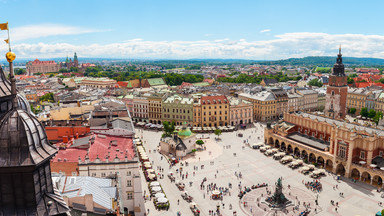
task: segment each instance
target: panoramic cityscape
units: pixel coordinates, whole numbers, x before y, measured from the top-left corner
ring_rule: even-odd
[[[83,1],[49,2],[40,0],[31,2],[0,0],[3,15],[0,19],[0,73],[0,215],[67,216],[103,215],[130,216],[300,216],[329,215],[384,216],[384,119],[384,33],[372,20],[379,20],[383,3],[376,0],[373,5],[347,1],[304,2],[300,1],[195,1],[191,2],[155,1]]]

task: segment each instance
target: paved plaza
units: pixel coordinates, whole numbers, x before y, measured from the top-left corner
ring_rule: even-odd
[[[264,140],[263,135],[264,131],[258,123],[255,127],[228,133],[224,133],[220,136],[221,140],[216,143],[214,134],[198,134],[198,138],[202,137],[206,143],[207,151],[197,152],[195,156],[191,156],[186,159],[190,165],[183,167],[183,174],[188,174],[188,178],[183,179],[175,171],[181,167],[180,163],[172,168],[163,156],[156,151],[162,132],[148,131],[140,129],[136,130],[138,136],[143,137],[143,143],[154,169],[159,173],[164,174],[164,179],[158,179],[167,197],[170,201],[170,211],[156,211],[152,201],[146,201],[145,206],[150,216],[163,215],[177,215],[178,210],[182,216],[192,215],[190,204],[182,199],[181,192],[167,177],[167,173],[171,171],[176,174],[176,179],[186,184],[185,189],[194,199],[201,211],[201,215],[209,215],[209,210],[215,210],[219,204],[221,215],[232,216],[234,211],[240,216],[244,215],[273,215],[274,211],[265,211],[257,206],[257,199],[261,196],[260,192],[267,189],[261,188],[253,190],[247,194],[240,200],[238,196],[240,184],[242,188],[264,183],[268,183],[268,188],[273,194],[275,181],[282,176],[284,194],[296,204],[300,203],[300,210],[292,212],[292,207],[288,207],[289,213],[278,212],[278,215],[298,215],[303,208],[303,202],[310,202],[311,208],[311,215],[352,215],[369,216],[384,208],[377,204],[384,201],[374,187],[359,182],[354,183],[349,179],[336,180],[334,175],[330,174],[320,179],[324,191],[318,193],[308,189],[303,183],[314,179],[299,173],[298,169],[294,170],[263,154],[259,150],[255,150],[244,144],[245,139],[251,144]],[[233,186],[221,201],[211,200],[206,186],[202,191],[199,184],[206,178],[205,186],[212,183],[219,187],[229,187],[229,182]],[[142,176],[143,188],[148,195],[147,184]],[[331,200],[338,203],[337,212],[335,206],[331,204]],[[236,136],[239,132],[244,134],[243,138]],[[318,197],[318,206],[316,207],[314,200]],[[165,170],[162,172],[158,171],[160,167]],[[245,208],[243,201],[248,202]],[[240,179],[238,173],[243,174]],[[340,193],[345,193],[341,198]],[[297,195],[299,200],[294,200]],[[201,170],[201,165],[205,166]],[[337,189],[333,187],[337,184]]]

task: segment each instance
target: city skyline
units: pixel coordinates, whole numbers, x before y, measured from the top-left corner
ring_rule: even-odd
[[[2,0],[0,6],[8,9],[3,11],[2,22],[9,22],[13,50],[18,54],[18,58],[51,58],[69,56],[76,52],[82,57],[89,57],[143,59],[179,59],[206,58],[270,60],[310,56],[334,56],[341,42],[344,56],[384,58],[384,30],[375,27],[375,21],[380,19],[380,9],[384,4],[378,0],[365,5],[347,1],[324,1],[320,3],[299,1],[292,2],[278,1],[269,2],[261,1],[202,1],[186,2],[164,1],[160,2],[154,1],[132,2],[118,1],[113,4],[106,4],[100,1],[68,1],[64,4],[56,2],[37,1],[31,2],[10,1]],[[0,51],[6,52],[7,48],[5,42],[1,42]],[[2,31],[0,35],[1,40],[7,39],[6,32]]]

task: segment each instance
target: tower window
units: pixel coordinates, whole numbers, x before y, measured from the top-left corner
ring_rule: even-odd
[[[335,94],[333,90],[331,93],[332,96],[335,96],[333,95]]]

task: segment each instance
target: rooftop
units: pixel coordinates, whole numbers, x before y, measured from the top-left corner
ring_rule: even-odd
[[[271,101],[275,100],[275,95],[274,97],[273,93],[266,91],[262,91],[254,94],[244,93],[239,94],[239,96],[241,96],[256,100],[265,101]]]
[[[301,113],[295,114],[297,115],[312,119],[316,119],[321,122],[326,122],[330,124],[334,124],[339,127],[344,125],[346,127],[351,130],[354,129],[362,131],[365,131],[371,134],[374,133],[378,134],[376,135],[384,136],[384,131],[379,129],[375,129],[373,128],[360,125],[353,124],[351,123],[347,123],[347,122],[334,119],[327,118],[322,116],[312,115],[314,114],[304,113],[303,112]]]
[[[70,145],[65,149],[60,149],[57,155],[53,160],[55,162],[60,162],[64,161],[71,162],[78,162],[79,156],[83,161],[89,150],[88,156],[90,161],[95,161],[98,157],[102,163],[106,161],[107,156],[109,156],[109,161],[113,161],[115,157],[118,157],[119,159],[124,161],[126,155],[128,160],[132,160],[134,157],[134,153],[133,142],[131,137],[119,137],[106,135],[96,134],[91,136],[95,139],[89,148],[90,149],[80,149],[75,146]],[[64,143],[58,143],[57,146],[60,146]]]
[[[287,136],[287,137],[291,139],[301,143],[305,145],[307,145],[320,150],[325,151],[327,147],[328,149],[330,144],[327,142],[313,138],[314,137],[309,137],[305,135],[298,133],[294,133]]]

